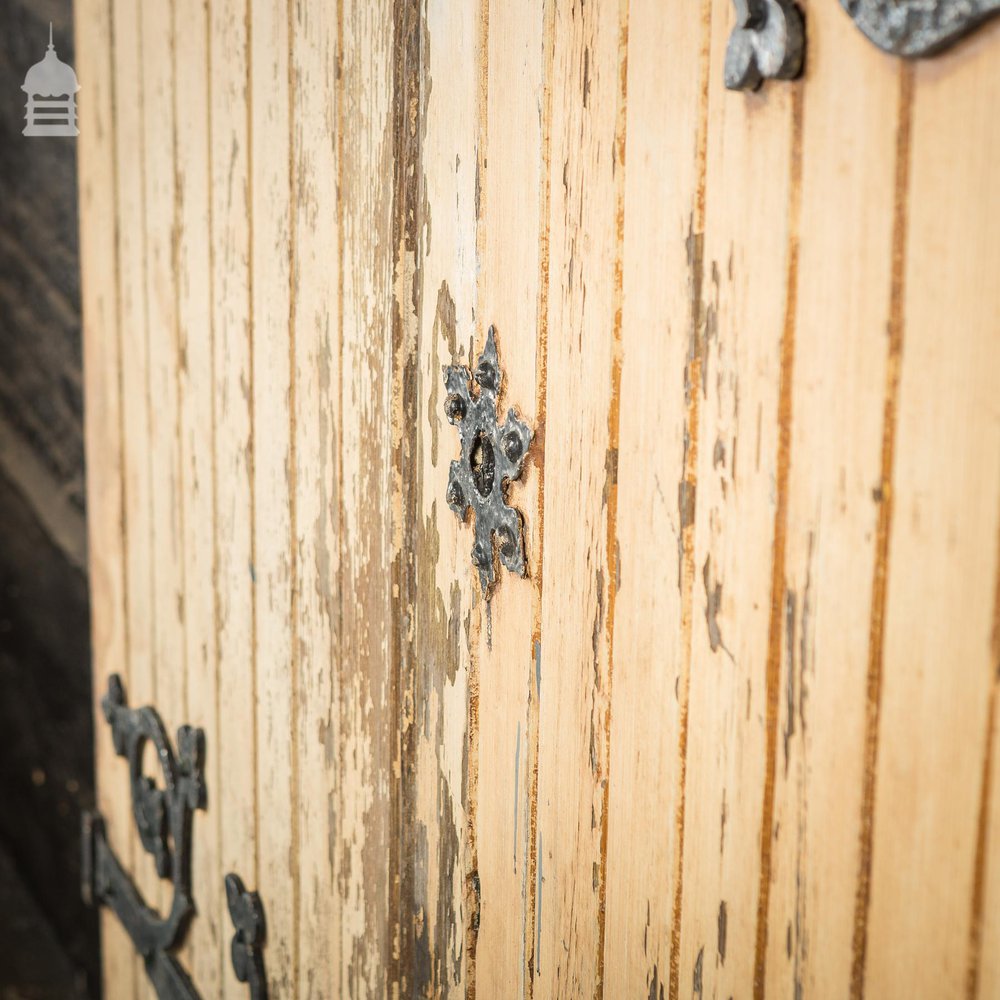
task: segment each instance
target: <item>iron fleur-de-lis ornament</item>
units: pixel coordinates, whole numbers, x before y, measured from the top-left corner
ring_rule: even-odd
[[[498,542],[500,561],[508,570],[521,576],[526,576],[523,518],[519,511],[506,503],[507,483],[520,477],[533,433],[511,408],[501,426],[496,409],[502,378],[496,344],[495,329],[491,326],[488,332],[486,344],[473,373],[465,365],[451,365],[444,368],[446,390],[445,411],[449,422],[458,428],[461,446],[461,458],[451,462],[447,493],[448,505],[462,521],[471,507],[475,515],[472,561],[477,568],[483,593],[488,600],[497,582],[493,536]],[[472,394],[472,381],[478,386],[478,393]]]

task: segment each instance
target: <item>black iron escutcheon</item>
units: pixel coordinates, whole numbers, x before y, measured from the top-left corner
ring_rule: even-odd
[[[170,952],[180,944],[194,908],[191,892],[192,817],[195,810],[206,807],[206,788],[204,780],[204,731],[183,725],[178,731],[176,756],[158,714],[152,707],[128,708],[120,677],[112,675],[101,707],[111,727],[114,750],[129,763],[133,816],[144,850],[154,858],[158,874],[172,883],[173,898],[166,916],[149,907],[111,849],[102,816],[95,812],[84,814],[82,836],[83,851],[82,888],[85,901],[91,905],[106,905],[112,909],[129,935],[144,964],[159,1000],[201,1000],[187,972]],[[266,1000],[267,992],[261,949],[265,932],[264,912],[258,894],[247,892],[237,875],[229,874],[225,881],[229,911],[236,930],[232,945],[233,968],[239,981],[249,984],[251,1000]],[[163,777],[163,788],[143,773],[143,755],[147,743],[153,744]]]
[[[450,422],[458,428],[461,445],[461,458],[451,463],[447,494],[448,505],[462,521],[470,507],[475,513],[475,537],[471,560],[477,568],[484,597],[489,598],[496,583],[496,572],[493,539],[497,536],[500,558],[509,571],[525,577],[526,569],[523,535],[523,519],[519,511],[507,504],[505,495],[508,482],[519,479],[532,437],[532,430],[510,409],[502,426],[498,421],[497,404],[502,378],[493,326],[488,331],[486,344],[473,374],[465,365],[445,366],[444,373],[447,394],[444,410]],[[479,388],[474,397],[470,389],[473,379]]]

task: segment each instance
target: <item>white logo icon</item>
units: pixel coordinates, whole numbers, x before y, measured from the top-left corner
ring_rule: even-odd
[[[28,70],[22,89],[28,96],[26,108],[27,125],[22,133],[27,136],[79,136],[76,115],[76,94],[80,88],[74,70],[58,58],[52,41],[52,26],[50,21],[50,37],[48,49],[43,59]]]

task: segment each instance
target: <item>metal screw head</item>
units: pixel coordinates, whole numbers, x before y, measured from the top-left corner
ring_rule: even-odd
[[[466,412],[466,404],[463,398],[456,394],[451,394],[446,398],[445,405],[445,411],[450,423],[455,424],[459,423],[464,419]]]
[[[517,462],[522,454],[522,444],[520,438],[515,431],[510,431],[504,436],[503,443],[503,452],[510,462]]]

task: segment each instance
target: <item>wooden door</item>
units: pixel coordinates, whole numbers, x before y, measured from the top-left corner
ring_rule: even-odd
[[[264,959],[271,997],[1000,997],[1000,831],[996,713],[1000,645],[1000,22],[934,59],[909,63],[875,50],[834,0],[808,0],[805,75],[749,94],[725,90],[722,65],[734,18],[730,0],[335,0],[76,0],[90,535],[99,802],[111,847],[151,907],[168,908],[172,894],[135,832],[127,772],[97,703],[118,673],[130,706],[154,705],[172,739],[183,723],[203,729],[205,801],[192,820],[191,890],[196,912],[175,954],[203,997],[247,997],[231,967],[224,873],[237,872],[266,908]],[[493,324],[504,375],[500,416],[514,406],[535,434],[524,473],[507,494],[525,520],[526,578],[504,571],[487,602],[470,559],[474,527],[448,509],[447,482],[460,439],[445,415],[444,365],[475,364]],[[153,996],[142,963],[119,921],[105,908],[102,950],[107,997]]]

